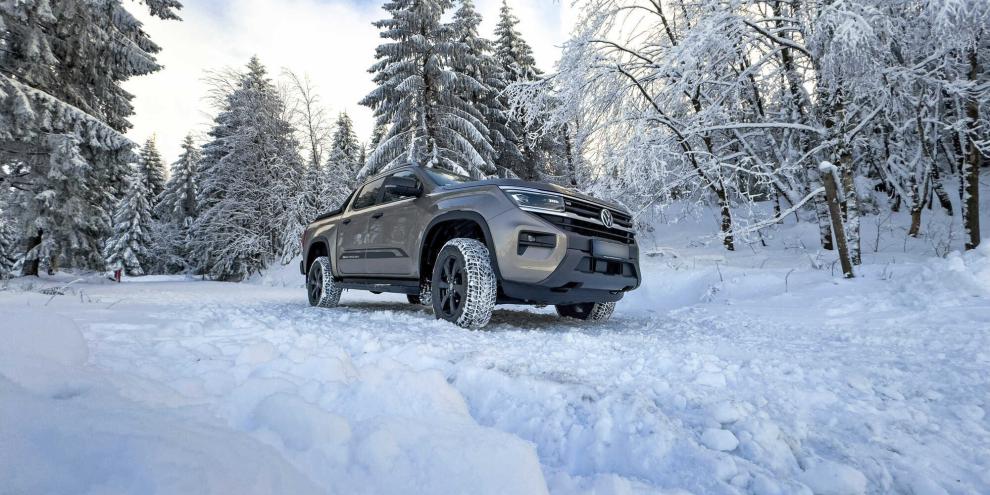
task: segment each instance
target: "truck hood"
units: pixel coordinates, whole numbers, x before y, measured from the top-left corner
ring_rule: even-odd
[[[438,188],[446,191],[488,186],[528,188],[557,193],[600,204],[619,211],[628,213],[628,209],[620,204],[591,196],[572,189],[552,184],[513,179],[496,178],[498,179],[488,179],[469,182],[449,184]]]

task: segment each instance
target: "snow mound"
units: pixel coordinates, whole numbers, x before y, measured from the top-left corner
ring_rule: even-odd
[[[88,358],[88,348],[75,323],[67,318],[52,313],[32,312],[14,312],[4,315],[4,324],[0,329],[0,356],[20,356],[46,360],[68,366],[84,364]]]
[[[282,264],[278,262],[274,263],[262,272],[253,275],[245,281],[250,284],[268,287],[284,287],[301,288],[305,286],[305,278],[300,273],[299,268],[301,257],[295,257],[286,264]]]
[[[823,461],[807,470],[800,477],[801,481],[811,488],[815,495],[861,495],[866,493],[867,479],[860,471],[846,465],[831,461]]]
[[[314,485],[279,456],[274,450],[219,423],[155,409],[120,396],[113,383],[119,379],[84,366],[89,356],[88,346],[73,321],[52,313],[15,313],[5,314],[5,325],[0,328],[0,426],[0,475],[5,493],[318,493]],[[160,389],[147,392],[152,395],[167,395],[169,391]]]

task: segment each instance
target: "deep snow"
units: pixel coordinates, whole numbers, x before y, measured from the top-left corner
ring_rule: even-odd
[[[932,241],[868,250],[855,280],[839,279],[829,256],[793,246],[814,240],[813,225],[804,224],[778,234],[769,247],[729,253],[695,242],[699,235],[683,224],[664,246],[644,252],[645,286],[622,301],[613,320],[605,326],[558,319],[549,308],[500,307],[487,330],[470,332],[436,320],[428,310],[407,305],[401,296],[345,292],[340,309],[310,309],[292,265],[245,284],[212,283],[184,277],[140,277],[119,285],[88,275],[54,298],[37,290],[67,283],[74,276],[15,280],[0,296],[0,493],[778,493],[857,494],[861,493],[990,494],[990,241],[976,252],[931,258]]]

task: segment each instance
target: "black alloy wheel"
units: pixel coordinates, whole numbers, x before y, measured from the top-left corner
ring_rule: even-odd
[[[462,311],[467,292],[467,279],[463,261],[457,255],[450,255],[443,259],[438,279],[434,282],[439,290],[439,306],[442,318],[455,321]]]
[[[323,291],[323,280],[322,265],[315,262],[308,272],[306,281],[309,303],[313,306],[317,306],[321,298]]]

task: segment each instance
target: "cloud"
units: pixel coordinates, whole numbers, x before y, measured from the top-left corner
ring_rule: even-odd
[[[212,116],[206,100],[207,87],[203,80],[206,71],[226,67],[242,67],[252,55],[257,55],[276,77],[283,67],[310,76],[332,113],[347,111],[354,120],[360,139],[367,140],[373,127],[372,112],[356,103],[374,88],[368,69],[374,61],[374,49],[382,41],[371,22],[385,17],[379,3],[338,0],[188,0],[181,14],[182,22],[153,20],[134,8],[152,39],[163,48],[157,59],[166,67],[162,71],[128,81],[124,87],[133,94],[136,114],[131,120],[135,127],[127,135],[139,143],[156,133],[160,149],[170,163],[177,158],[183,137],[190,132],[201,138],[209,128]],[[520,21],[520,30],[533,47],[538,62],[545,71],[551,69],[565,35],[561,28],[566,10],[555,0],[522,1],[509,1]],[[483,35],[492,36],[501,0],[476,0],[478,10],[484,16]]]

